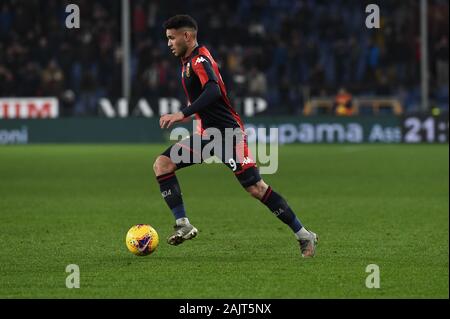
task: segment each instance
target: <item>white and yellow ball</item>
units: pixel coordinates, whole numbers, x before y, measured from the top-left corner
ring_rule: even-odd
[[[155,229],[151,226],[147,224],[139,224],[130,228],[126,236],[126,245],[129,251],[138,256],[144,256],[153,253],[156,249],[159,243],[159,238],[158,234]]]

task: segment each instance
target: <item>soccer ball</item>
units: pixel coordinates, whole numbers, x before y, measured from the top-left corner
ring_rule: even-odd
[[[159,243],[159,238],[158,234],[155,229],[151,226],[147,224],[139,224],[130,228],[126,236],[126,245],[129,251],[138,256],[144,256],[153,253],[156,249]]]

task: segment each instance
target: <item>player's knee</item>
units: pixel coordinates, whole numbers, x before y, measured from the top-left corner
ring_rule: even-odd
[[[158,176],[174,172],[176,170],[176,166],[168,157],[160,155],[156,159],[153,165],[153,169],[156,176]]]
[[[260,191],[257,186],[251,186],[247,188],[247,192],[253,197],[257,199],[258,199],[262,198],[260,194]]]
[[[246,188],[247,192],[253,197],[260,200],[262,199],[268,188],[268,185],[262,180],[256,183],[256,184]]]

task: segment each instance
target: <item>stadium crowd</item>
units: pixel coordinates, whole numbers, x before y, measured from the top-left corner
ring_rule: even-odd
[[[364,0],[231,0],[214,3],[206,0],[137,0],[131,2],[132,55],[131,60],[132,96],[149,98],[173,96],[185,101],[179,78],[179,61],[169,53],[162,24],[169,16],[180,13],[189,13],[199,22],[199,42],[207,45],[218,62],[224,79],[232,98],[247,96],[262,96],[269,102],[269,112],[299,114],[307,98],[313,96],[333,96],[343,88],[355,95],[374,96],[395,96],[401,100],[407,111],[415,111],[420,106],[420,27],[419,2],[414,0],[384,0],[380,2],[382,22],[381,29],[366,29],[365,24],[366,14]],[[15,96],[59,96],[66,115],[96,115],[98,99],[105,96],[113,100],[121,97],[121,12],[120,1],[104,0],[71,0],[1,0],[0,5],[0,97]],[[434,104],[448,111],[448,11],[448,0],[429,0],[430,96]],[[70,2],[80,6],[81,29],[65,28],[66,7]]]

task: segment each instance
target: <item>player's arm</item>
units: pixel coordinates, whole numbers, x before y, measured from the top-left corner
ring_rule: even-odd
[[[191,59],[192,63],[192,69],[199,79],[202,87],[202,92],[200,96],[188,107],[182,110],[185,117],[191,116],[191,115],[199,112],[212,105],[215,101],[221,97],[221,93],[217,78],[212,65],[208,58],[202,55],[200,55]]]
[[[184,117],[188,117],[206,108],[211,105],[215,101],[221,97],[221,92],[217,82],[209,81],[204,87],[202,92],[198,98],[188,107],[184,108],[181,112],[183,113]]]
[[[221,96],[220,88],[216,82],[209,81],[205,86],[202,92],[198,98],[188,107],[183,108],[181,111],[174,114],[169,114],[163,115],[160,119],[160,124],[161,128],[168,128],[174,123],[179,122],[187,118],[188,119],[192,115],[208,107]]]
[[[210,62],[205,56],[199,56],[192,59],[193,64],[192,69],[197,75],[201,83],[203,91],[200,95],[190,106],[183,108],[180,112],[173,114],[167,114],[161,117],[160,122],[161,128],[169,127],[173,124],[191,116],[192,115],[213,105],[213,102],[221,97],[221,93],[217,78]]]
[[[186,123],[192,120],[193,118],[192,116],[188,116],[181,120],[182,123]],[[180,109],[181,113],[183,110],[184,109],[191,105],[192,104],[188,101],[187,105],[182,106]]]

